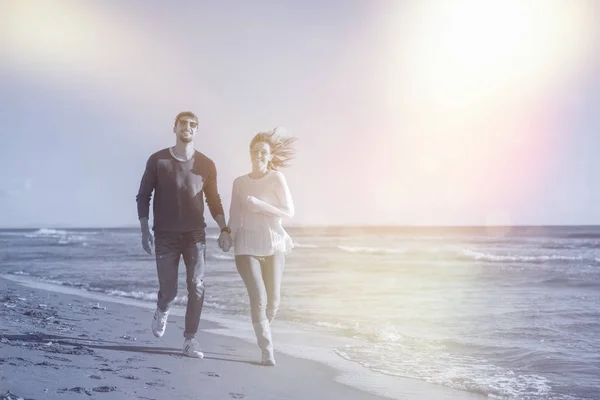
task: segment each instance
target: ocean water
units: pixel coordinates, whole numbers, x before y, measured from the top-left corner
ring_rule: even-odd
[[[288,256],[284,277],[281,308],[277,318],[300,330],[318,331],[334,337],[353,338],[352,345],[341,344],[333,349],[339,357],[361,364],[375,373],[416,379],[465,391],[481,393],[493,399],[538,400],[569,400],[600,399],[600,227],[542,227],[494,228],[475,227],[471,228],[288,228],[297,248]],[[104,294],[137,299],[152,303],[156,300],[157,281],[154,259],[141,249],[139,229],[40,229],[36,230],[0,230],[0,274],[8,274]],[[224,253],[216,247],[217,231],[209,229],[206,307],[210,312],[242,320],[250,318],[246,291],[234,265],[232,253]],[[185,305],[186,293],[182,262],[177,303]]]

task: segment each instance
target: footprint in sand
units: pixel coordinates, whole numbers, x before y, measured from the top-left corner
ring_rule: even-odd
[[[165,374],[169,375],[172,373],[168,371],[160,368],[158,367],[146,367],[157,372],[161,372]]]
[[[220,377],[220,375],[218,373],[214,372],[203,372],[203,374],[204,374],[211,377]]]
[[[230,392],[229,394],[232,398],[239,399],[243,398],[246,396],[242,393],[240,393]]]
[[[111,392],[116,390],[117,388],[113,386],[100,386],[92,389],[92,391],[97,392]]]
[[[163,387],[166,385],[162,382],[156,381],[153,381],[149,382],[145,382],[145,385],[152,387]]]
[[[34,364],[37,366],[44,366],[51,367],[54,369],[58,370],[62,367],[60,367],[58,365],[47,362],[49,361],[44,361]],[[0,398],[1,400],[1,396]]]
[[[127,363],[143,361],[145,360],[145,358],[135,357],[131,357],[127,359],[126,360]]]
[[[71,392],[86,394],[89,396],[93,395],[92,394],[90,391],[82,387],[72,387],[74,388],[66,389],[68,388],[58,389],[59,390],[56,392],[60,393]]]
[[[132,380],[139,380],[140,378],[136,376],[132,375],[123,375],[120,377],[125,379]]]

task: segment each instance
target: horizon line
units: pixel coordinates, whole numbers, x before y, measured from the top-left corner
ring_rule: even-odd
[[[463,225],[420,225],[416,224],[408,225],[364,225],[348,224],[350,225],[336,224],[327,225],[311,224],[285,225],[285,229],[327,228],[397,228],[542,228],[565,227],[600,227],[600,223],[596,224],[523,224],[501,225],[473,225],[469,224]],[[118,225],[105,226],[93,225],[87,226],[39,224],[41,225],[15,226],[0,226],[0,230],[14,230],[37,229],[128,229],[141,228],[136,224],[116,226]],[[205,229],[218,229],[218,226],[209,225]]]

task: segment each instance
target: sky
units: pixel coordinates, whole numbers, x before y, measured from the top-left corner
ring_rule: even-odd
[[[155,151],[174,145],[173,120],[178,111],[191,110],[200,117],[200,133],[195,147],[215,161],[219,188],[225,209],[229,207],[233,179],[250,171],[248,144],[255,133],[281,126],[297,138],[297,158],[284,172],[295,202],[296,216],[285,225],[549,225],[600,224],[600,112],[600,12],[598,2],[582,0],[428,1],[339,0],[178,2],[105,0],[101,2],[4,0],[0,1],[0,227],[116,227],[137,225],[135,197],[147,158]],[[207,212],[208,226],[216,225]]]

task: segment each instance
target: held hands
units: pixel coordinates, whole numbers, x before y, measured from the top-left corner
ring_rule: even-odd
[[[152,234],[149,230],[144,230],[142,233],[142,245],[144,249],[148,254],[152,255],[152,251],[154,247],[154,238]],[[229,233],[223,231],[218,238],[218,244],[221,249],[225,252],[229,251],[232,245],[232,239]]]
[[[152,234],[149,229],[145,229],[143,230],[142,231],[142,245],[144,249],[148,254],[152,255],[152,250],[154,247],[154,238]]]
[[[230,249],[232,245],[232,239],[230,234],[226,232],[221,232],[221,233],[218,239],[218,245],[224,252],[228,252]]]

